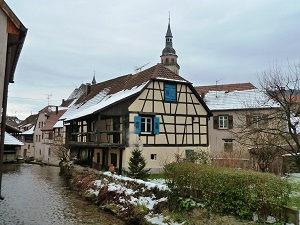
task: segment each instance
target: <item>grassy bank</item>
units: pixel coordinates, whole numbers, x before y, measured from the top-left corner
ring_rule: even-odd
[[[63,174],[69,179],[70,187],[78,192],[84,198],[88,201],[96,205],[102,209],[110,212],[127,222],[127,224],[171,224],[175,225],[184,224],[194,225],[199,224],[204,224],[208,225],[217,224],[231,224],[235,225],[250,224],[260,224],[256,222],[238,219],[233,216],[221,215],[209,212],[199,204],[189,208],[189,210],[169,211],[169,201],[168,203],[169,190],[167,186],[163,184],[159,184],[152,182],[147,182],[126,177],[115,175],[108,172],[102,172],[88,168],[84,168],[79,166],[69,166],[67,163],[63,168]],[[151,178],[159,179],[164,176],[158,175]]]

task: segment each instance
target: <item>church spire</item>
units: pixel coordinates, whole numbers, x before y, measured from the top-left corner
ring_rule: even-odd
[[[173,47],[172,38],[173,38],[171,30],[170,21],[170,13],[169,16],[169,21],[167,30],[165,38],[165,47],[162,51],[161,59],[161,63],[166,67],[178,75],[180,67],[177,63],[177,59],[178,57],[174,48]]]
[[[94,70],[94,74],[92,82],[93,85],[97,83],[95,77],[95,72]]]

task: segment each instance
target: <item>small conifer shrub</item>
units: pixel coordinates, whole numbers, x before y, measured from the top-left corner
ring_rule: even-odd
[[[149,176],[150,175],[149,173],[150,169],[145,169],[146,163],[146,161],[143,155],[142,156],[142,152],[140,149],[138,144],[135,144],[134,147],[133,151],[131,152],[131,156],[129,160],[129,164],[128,171],[126,171],[126,175],[132,178],[146,180]]]

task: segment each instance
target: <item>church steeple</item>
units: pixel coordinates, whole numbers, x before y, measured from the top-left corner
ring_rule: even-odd
[[[165,47],[162,51],[161,59],[161,63],[166,67],[168,68],[177,74],[179,74],[179,71],[180,67],[177,63],[177,59],[178,57],[174,48],[173,47],[172,38],[173,38],[171,30],[170,21],[170,14],[169,16],[169,21],[167,30],[165,38],[166,39],[165,43]]]
[[[94,74],[92,82],[93,85],[97,83],[95,77],[95,72],[94,70]]]

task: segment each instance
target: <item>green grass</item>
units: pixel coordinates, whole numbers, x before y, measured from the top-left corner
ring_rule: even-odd
[[[300,182],[290,182],[291,186],[291,193],[290,200],[288,204],[289,208],[290,207],[296,208],[300,210]]]
[[[164,179],[167,177],[162,173],[158,173],[160,174],[150,174],[149,179],[148,177],[149,180],[156,179]]]

